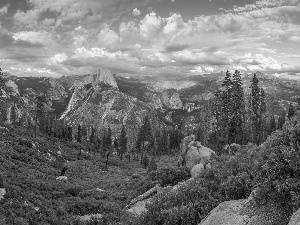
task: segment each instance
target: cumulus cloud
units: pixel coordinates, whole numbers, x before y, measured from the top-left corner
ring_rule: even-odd
[[[140,27],[140,32],[142,36],[147,38],[148,37],[155,35],[158,30],[160,29],[162,21],[162,18],[158,16],[157,17],[155,12],[153,12],[151,13],[146,15],[142,21],[141,20]]]
[[[141,14],[140,10],[139,10],[136,8],[134,8],[132,14],[135,16],[139,16]]]
[[[128,73],[146,75],[153,75],[211,73],[226,69],[239,69],[246,72],[255,70],[270,71],[281,71],[297,67],[289,66],[284,63],[284,55],[275,56],[283,52],[291,56],[296,54],[288,50],[299,43],[300,32],[299,25],[300,18],[299,14],[300,10],[295,0],[284,1],[280,0],[271,1],[263,0],[240,7],[235,7],[229,12],[212,15],[190,17],[188,21],[183,14],[173,13],[163,18],[155,12],[147,9],[149,4],[164,0],[95,0],[79,1],[73,0],[59,1],[30,0],[32,8],[25,12],[18,10],[12,19],[15,25],[14,32],[3,31],[0,26],[0,45],[1,49],[0,60],[5,58],[5,64],[9,68],[30,68],[35,71],[33,67],[26,66],[26,62],[34,61],[33,66],[46,73],[47,69],[55,74],[77,74],[89,72],[93,72],[93,67],[105,66],[113,68],[122,73]],[[150,12],[144,16],[140,17],[142,11]],[[18,63],[23,66],[16,66]],[[298,57],[289,57],[295,59]]]
[[[0,15],[2,15],[7,14],[9,5],[7,5],[0,8]]]

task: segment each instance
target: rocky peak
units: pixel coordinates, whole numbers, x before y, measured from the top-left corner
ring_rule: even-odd
[[[103,82],[105,84],[111,85],[113,87],[118,89],[118,86],[114,76],[110,70],[106,68],[98,68],[96,76],[96,80],[94,81],[99,82]]]

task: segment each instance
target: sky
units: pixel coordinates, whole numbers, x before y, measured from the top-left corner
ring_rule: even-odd
[[[295,76],[300,78],[300,0],[143,0],[0,0],[0,68],[16,76],[44,76],[57,77],[65,75],[77,75],[93,73],[100,67],[108,67],[113,73],[126,76],[154,76],[177,75],[186,76],[216,73],[227,70],[239,70],[243,73],[252,73],[257,71],[278,76]]]

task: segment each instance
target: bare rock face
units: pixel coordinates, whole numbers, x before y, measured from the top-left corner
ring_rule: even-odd
[[[0,200],[2,200],[3,199],[5,194],[6,194],[6,189],[4,188],[0,188]]]
[[[193,178],[197,178],[205,168],[203,164],[201,163],[197,164],[191,169],[191,177]]]
[[[179,93],[178,91],[174,90],[165,90],[167,91],[163,91],[161,95],[161,101],[167,108],[176,109],[181,109],[183,105],[183,104],[180,98]]]
[[[284,208],[273,203],[267,203],[263,205],[256,205],[251,196],[247,199],[228,201],[222,203],[210,212],[210,214],[198,225],[280,225],[287,224],[289,216],[289,214]]]
[[[96,82],[101,82],[99,83],[104,82],[102,83],[107,84],[113,87],[118,89],[118,86],[116,81],[112,73],[109,69],[105,68],[98,68],[96,78]]]
[[[289,225],[300,225],[300,209],[298,209],[292,216],[288,224]]]
[[[216,153],[212,150],[206,147],[202,146],[200,142],[196,141],[195,140],[195,135],[191,135],[184,138],[181,145],[181,156],[183,160],[183,166],[184,166],[189,170],[187,171],[191,171],[193,167],[200,163],[202,164],[205,169],[207,165],[210,165],[210,157]],[[195,167],[195,171],[198,171],[200,167],[197,170]],[[196,174],[198,173],[193,173]]]
[[[137,135],[138,129],[142,122],[145,115],[150,114],[151,123],[154,127],[157,122],[155,123],[154,108],[143,102],[131,96],[125,94],[110,86],[103,85],[103,83],[94,84],[89,82],[88,84],[82,85],[76,88],[70,100],[67,108],[59,119],[63,119],[76,130],[78,124],[83,124],[88,127],[95,127],[97,131],[102,132],[104,127],[106,129],[110,127],[114,136],[119,136],[121,129],[123,123],[126,127],[126,131],[128,139],[128,148],[131,149],[134,145],[136,140],[135,139]]]

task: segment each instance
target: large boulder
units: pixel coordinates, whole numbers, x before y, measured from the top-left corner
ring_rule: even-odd
[[[201,172],[205,169],[204,165],[201,163],[200,163],[196,165],[192,168],[191,172],[191,176],[192,178],[196,178],[200,176]]]
[[[6,189],[4,188],[0,188],[0,200],[2,200],[3,199],[5,194],[6,194]]]
[[[247,199],[227,201],[222,203],[215,208],[210,213],[199,225],[282,225],[287,224],[289,218],[289,214],[285,208],[274,203],[267,203],[263,205],[257,205],[254,200],[252,196]]]
[[[289,225],[300,225],[300,209],[298,209],[292,216],[288,224]]]
[[[195,141],[195,135],[191,135],[184,138],[181,145],[181,151],[182,165],[186,167],[188,171],[191,171],[194,166],[200,163],[205,167],[210,162],[211,156],[215,154],[215,152],[209,148],[202,146],[201,142]]]

